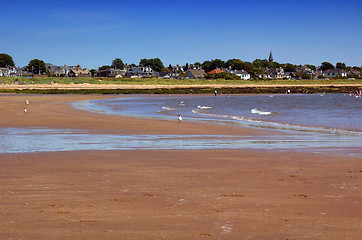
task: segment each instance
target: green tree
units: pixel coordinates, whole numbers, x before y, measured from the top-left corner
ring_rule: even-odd
[[[239,59],[230,59],[225,62],[225,67],[231,67],[235,64],[239,64],[244,62],[243,61]],[[240,70],[242,69],[238,69],[236,70]]]
[[[306,73],[303,73],[301,76],[302,79],[310,79],[311,77],[311,75]]]
[[[254,68],[248,71],[252,76],[256,76],[260,74],[263,74],[264,72],[262,69],[255,67]]]
[[[159,58],[155,58],[153,59],[141,59],[141,60],[139,64],[145,67],[151,67],[153,71],[158,72],[160,72],[164,67],[164,66],[162,62]]]
[[[210,65],[211,70],[213,70],[219,68],[224,68],[225,66],[225,62],[223,60],[219,59],[215,59],[211,61],[211,67]]]
[[[90,72],[92,77],[96,76],[96,71],[97,73],[96,69],[91,69],[89,70]]]
[[[212,71],[210,70],[211,66],[211,61],[206,60],[206,61],[203,62],[201,66],[202,68],[203,69],[207,72]]]
[[[253,65],[258,68],[264,68],[269,67],[271,66],[271,62],[270,62],[266,59],[256,59],[253,61]]]
[[[279,68],[280,66],[281,65],[277,62],[270,62],[266,59],[257,59],[253,61],[253,65],[256,67],[261,68]]]
[[[244,62],[243,64],[243,68],[242,69],[248,72],[252,70],[254,67],[254,65],[252,63],[248,62]]]
[[[215,60],[208,61],[204,61],[202,65],[201,65],[203,69],[207,72],[211,71],[218,68],[223,68],[227,65],[226,64],[223,60],[219,59],[213,59]]]
[[[218,79],[233,80],[237,80],[241,79],[239,75],[238,77],[237,75],[225,72],[223,72],[214,74],[213,73],[207,74],[205,76],[206,79]]]
[[[230,59],[225,63],[225,67],[226,67],[236,70],[243,70],[244,68],[244,62],[242,60],[238,59]]]
[[[316,71],[316,66],[308,64],[306,66],[312,70]]]
[[[34,59],[30,61],[27,67],[28,71],[34,73],[34,74],[38,74],[40,75],[46,73],[46,69],[44,61],[38,59]]]
[[[15,66],[14,62],[11,56],[7,54],[2,53],[1,55],[0,53],[0,67],[4,67]]]
[[[295,72],[296,70],[296,66],[292,64],[288,63],[283,68],[285,72]]]
[[[161,72],[166,72],[170,73],[173,71],[169,69],[171,68],[165,67],[161,69]]]
[[[195,61],[194,66],[199,67],[201,67],[202,64],[200,62],[196,62]]]
[[[345,63],[337,62],[336,67],[338,69],[342,69],[346,70],[347,68],[346,64]]]
[[[112,62],[112,68],[118,69],[122,69],[124,68],[124,64],[122,60],[119,58],[115,58]]]
[[[327,62],[323,62],[321,66],[321,70],[323,71],[329,69],[334,69],[334,67],[331,63]]]
[[[104,70],[109,69],[112,67],[108,65],[104,65],[100,67],[99,66],[99,70]]]

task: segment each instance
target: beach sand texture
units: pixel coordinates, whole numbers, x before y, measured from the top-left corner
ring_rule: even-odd
[[[361,181],[362,163],[360,156],[346,156],[327,153],[295,152],[296,151],[236,150],[145,150],[50,152],[23,154],[0,154],[0,239],[291,239],[361,239],[362,233]],[[271,135],[272,131],[250,129],[234,126],[172,121],[129,118],[87,112],[74,109],[67,103],[82,100],[108,98],[113,96],[91,95],[0,95],[0,127],[37,127],[91,129],[107,133],[128,134],[178,134]],[[29,99],[28,112],[24,113],[25,99]]]

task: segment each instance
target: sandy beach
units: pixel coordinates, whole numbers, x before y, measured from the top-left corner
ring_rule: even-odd
[[[52,152],[32,153],[0,154],[0,239],[284,239],[336,239],[361,239],[362,233],[361,181],[362,163],[360,156],[309,152],[236,149],[232,150],[135,150]],[[236,126],[174,121],[122,117],[88,112],[75,109],[67,103],[84,100],[120,97],[115,95],[20,95],[2,94],[0,98],[0,128],[11,127],[30,127],[69,128],[91,130],[107,133],[128,134],[169,134],[274,135],[272,130],[253,130]],[[30,105],[25,104],[26,99],[30,99]],[[26,106],[28,113],[22,111]]]

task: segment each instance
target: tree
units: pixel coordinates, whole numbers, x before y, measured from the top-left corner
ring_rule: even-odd
[[[311,77],[311,75],[306,73],[303,73],[301,76],[302,79],[310,79]]]
[[[108,65],[104,65],[100,67],[99,66],[99,70],[104,70],[109,69],[112,67]]]
[[[123,62],[120,58],[116,58],[112,61],[112,65],[111,66],[116,69],[122,69],[124,68],[124,64]]]
[[[30,61],[27,67],[28,71],[34,73],[34,74],[38,74],[40,75],[46,73],[46,69],[44,61],[38,59],[34,59]]]
[[[230,67],[231,69],[238,70],[243,70],[244,64],[244,62],[242,60],[238,59],[230,59],[225,63],[225,67]]]
[[[224,68],[225,66],[225,62],[223,60],[219,59],[215,59],[211,61],[210,71],[211,71],[218,68]]]
[[[203,69],[207,72],[212,71],[210,70],[211,66],[211,61],[206,60],[206,61],[203,62],[201,66],[202,68]]]
[[[316,66],[308,64],[306,66],[312,70],[316,71]]]
[[[161,72],[166,72],[170,73],[173,71],[169,68],[165,67],[161,69]]]
[[[295,72],[296,70],[296,66],[292,64],[288,63],[287,63],[284,68],[283,68],[285,72]]]
[[[252,70],[254,67],[252,63],[248,62],[244,62],[243,64],[243,68],[242,69],[248,72]]]
[[[7,67],[11,66],[15,66],[14,62],[11,56],[7,54],[3,54],[5,53],[1,54],[0,55],[0,67],[4,68]]]
[[[195,61],[194,66],[198,68],[201,67],[201,63],[200,62],[196,62]]]
[[[346,64],[345,63],[337,62],[336,67],[338,69],[342,69],[346,70],[347,68]]]
[[[327,62],[323,62],[321,66],[321,70],[323,71],[329,69],[334,69],[334,67],[331,63]]]
[[[96,69],[91,69],[89,70],[90,72],[92,77],[96,76],[96,71],[97,73]]]
[[[262,74],[265,72],[259,68],[255,67],[254,68],[248,71],[252,76],[256,76],[260,74]]]
[[[218,79],[233,80],[237,80],[241,79],[240,76],[233,74],[225,72],[223,72],[214,74],[213,73],[207,74],[205,76],[206,79]]]
[[[271,62],[270,62],[266,59],[255,59],[252,64],[256,67],[259,68],[264,68],[269,67],[271,66]]]
[[[141,59],[140,63],[139,64],[145,67],[151,67],[153,71],[158,72],[160,72],[164,66],[162,62],[159,58],[156,58],[152,59]]]

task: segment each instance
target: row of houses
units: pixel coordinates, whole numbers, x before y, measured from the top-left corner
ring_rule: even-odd
[[[147,78],[151,77],[166,78],[164,79],[171,78],[181,78],[181,76],[184,78],[196,79],[199,78],[204,78],[206,74],[204,70],[199,68],[189,68],[186,72],[184,76],[182,75],[182,71],[176,68],[174,71],[166,72],[157,72],[153,71],[151,67],[143,67],[137,66],[139,67],[129,67],[121,70],[112,68],[96,72],[98,77],[110,77],[119,78],[123,77],[134,78]],[[234,70],[228,69],[222,70],[216,69],[207,73],[211,73],[228,72],[240,76],[241,79],[245,80],[249,80],[251,77],[249,73],[243,70]]]
[[[148,78],[152,77],[165,78],[189,78],[193,79],[198,78],[204,78],[206,73],[198,64],[186,64],[186,66],[182,67],[178,65],[175,66],[169,65],[167,72],[155,72],[151,67],[135,66],[126,65],[124,69],[119,69],[111,68],[103,70],[99,70],[92,73],[87,68],[83,68],[79,65],[73,66],[57,66],[46,62],[45,67],[49,75],[60,77],[90,77],[94,76],[101,77],[119,78],[123,77],[132,78]],[[330,69],[322,71],[320,68],[313,70],[306,66],[301,66],[297,67],[295,72],[285,72],[282,67],[276,68],[263,68],[261,73],[253,76],[262,79],[298,79],[304,73],[308,74],[312,78],[316,78],[321,76],[330,78],[341,77],[346,77],[350,75],[358,76],[362,76],[362,72],[360,70],[352,69],[348,71],[341,69]],[[19,67],[9,67],[7,68],[0,68],[0,76],[11,76],[15,77],[33,75],[27,71],[26,67],[21,68]],[[226,72],[237,75],[243,80],[251,80],[251,74],[244,70],[236,70],[228,68],[223,69],[216,69],[207,73],[215,73]]]
[[[58,66],[48,63],[46,63],[45,66],[48,73],[53,76],[62,76],[67,77],[65,76],[74,77],[90,77],[91,75],[90,71],[86,68],[81,68],[81,66],[80,65],[72,66],[68,66],[66,65],[62,66]]]
[[[81,65],[73,66],[68,66],[66,65],[62,66],[58,66],[48,63],[45,64],[45,65],[47,73],[48,73],[53,76],[64,77],[90,77],[91,75],[89,70],[85,68],[83,69],[79,66]],[[22,67],[22,68],[13,66],[15,67],[0,68],[0,76],[13,77],[32,76],[33,74],[32,73],[28,71],[26,67]]]

